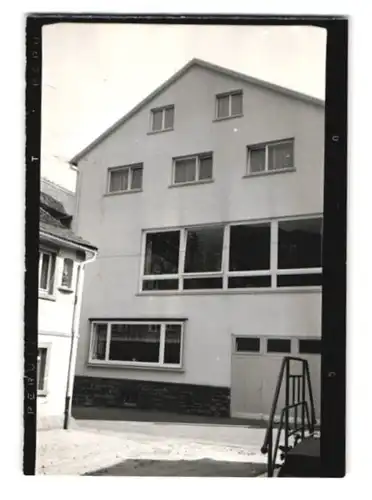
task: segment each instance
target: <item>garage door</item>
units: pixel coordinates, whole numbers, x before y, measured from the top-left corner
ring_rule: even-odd
[[[231,417],[244,418],[266,419],[269,415],[283,357],[287,355],[298,356],[308,360],[317,418],[320,419],[320,338],[293,338],[233,336],[231,390]],[[283,408],[285,399],[284,383],[279,398],[278,408]],[[293,374],[300,373],[300,366],[290,368]]]

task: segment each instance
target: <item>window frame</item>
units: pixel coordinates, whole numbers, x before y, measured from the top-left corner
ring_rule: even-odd
[[[38,343],[37,350],[38,348],[37,355],[38,357],[39,353],[39,349],[45,349],[46,351],[45,365],[44,374],[44,382],[43,389],[39,390],[38,386],[39,384],[39,380],[36,380],[37,388],[37,397],[41,396],[46,397],[48,394],[48,382],[49,366],[51,351],[51,343],[45,343],[41,342],[43,343]]]
[[[185,320],[171,320],[148,320],[144,319],[138,320],[114,320],[96,319],[90,321],[90,337],[88,357],[88,365],[92,366],[96,365],[115,366],[126,368],[156,369],[173,370],[183,370],[184,354],[184,340]],[[160,325],[160,335],[159,358],[159,362],[155,363],[135,361],[131,361],[109,360],[110,353],[111,331],[113,324],[127,325],[132,324],[136,325],[141,324],[154,326],[155,325]],[[180,354],[180,361],[178,364],[172,363],[164,363],[166,326],[169,325],[181,325]],[[107,325],[105,356],[105,360],[97,360],[93,358],[94,334],[94,324],[103,324]]]
[[[69,291],[73,291],[74,286],[73,286],[75,274],[75,268],[76,268],[74,259],[71,257],[64,257],[62,263],[62,269],[60,279],[60,283],[59,288],[62,290]],[[69,286],[64,285],[63,282],[63,277],[64,269],[66,261],[72,261],[71,277],[70,281]]]
[[[180,186],[194,184],[199,184],[204,183],[213,182],[213,151],[198,153],[190,155],[175,157],[172,160],[172,171],[171,186]],[[195,160],[195,179],[191,181],[179,182],[175,182],[176,174],[176,162],[184,160]],[[201,159],[205,159],[206,158],[211,158],[212,162],[212,177],[205,179],[200,179],[200,163]]]
[[[323,274],[322,267],[314,268],[278,269],[279,221],[321,219],[323,227],[323,214],[305,215],[279,218],[275,219],[265,219],[224,223],[219,223],[143,230],[142,233],[139,288],[139,295],[153,294],[204,293],[253,293],[258,291],[267,292],[277,291],[316,290],[321,290],[321,285],[299,286],[277,286],[277,277],[281,275],[288,275]],[[230,249],[230,235],[231,227],[239,225],[261,225],[266,223],[270,224],[270,265],[268,270],[229,271]],[[224,231],[222,247],[222,262],[221,271],[184,273],[188,230],[224,226]],[[180,231],[180,240],[178,266],[178,272],[171,274],[144,274],[147,234],[165,232]],[[251,287],[229,288],[228,283],[229,278],[238,277],[254,277],[257,276],[271,276],[271,286],[263,287]],[[222,278],[222,288],[184,289],[184,280],[188,278]],[[143,290],[144,281],[167,280],[178,280],[178,288],[170,290]]]
[[[57,262],[57,252],[44,248],[39,248],[39,278],[38,287],[39,295],[47,297],[54,297],[55,293],[56,282]],[[43,259],[42,258],[43,255],[50,255],[50,265],[48,266],[47,283],[47,289],[41,288],[40,284],[41,280],[42,264]],[[52,271],[54,266],[54,275]]]
[[[109,167],[108,170],[107,181],[106,194],[109,195],[122,194],[126,193],[141,192],[143,189],[143,172],[144,170],[142,162],[126,165],[113,167]],[[112,191],[110,190],[111,182],[111,176],[112,172],[116,172],[119,171],[128,171],[128,188],[125,190],[120,190]],[[132,182],[133,170],[142,168],[142,178],[141,187],[132,189]]]
[[[223,120],[228,119],[245,116],[244,115],[244,94],[243,89],[238,89],[230,91],[229,91],[216,94],[215,99],[215,121]],[[219,98],[229,97],[229,114],[226,116],[218,116],[218,110]],[[237,114],[232,114],[232,96],[234,95],[241,95],[242,103],[242,109],[241,113]]]
[[[287,172],[291,172],[296,171],[295,162],[295,137],[289,138],[255,144],[247,145],[247,149],[246,170],[245,177],[249,177],[253,176],[274,174],[278,173]],[[269,148],[277,146],[277,145],[290,144],[292,145],[292,150],[293,166],[279,169],[269,170]],[[251,152],[254,151],[260,150],[265,149],[265,167],[263,171],[255,172],[251,172]]]
[[[171,105],[167,105],[154,108],[150,110],[150,129],[149,134],[157,133],[174,130],[175,114],[175,106],[176,105],[172,104]],[[162,125],[161,129],[156,130],[155,131],[153,127],[154,123],[154,114],[155,112],[159,112],[161,111],[162,113]],[[173,122],[171,127],[169,127],[165,128],[165,118],[166,110],[168,110],[169,109],[173,109]]]

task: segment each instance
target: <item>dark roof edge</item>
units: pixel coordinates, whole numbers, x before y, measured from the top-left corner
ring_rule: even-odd
[[[89,250],[98,251],[97,247],[91,244],[82,242],[76,242],[67,237],[58,236],[53,233],[54,232],[49,232],[45,229],[40,229],[40,234],[44,235],[47,239],[49,238],[55,240],[59,240],[64,243],[68,246],[72,246],[78,248],[85,248]]]
[[[263,80],[257,79],[236,71],[232,70],[195,58],[185,65],[151,93],[133,108],[99,136],[71,159],[69,163],[74,166],[90,151],[110,134],[134,115],[144,106],[154,98],[177,80],[194,65],[230,76],[273,91],[317,106],[324,107],[325,103],[323,100],[283,87],[268,82]]]

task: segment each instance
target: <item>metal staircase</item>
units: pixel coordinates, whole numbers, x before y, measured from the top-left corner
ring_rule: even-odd
[[[317,477],[320,459],[320,452],[319,439],[316,435],[315,427],[316,423],[314,403],[309,368],[307,360],[296,357],[284,357],[281,365],[264,441],[261,452],[267,455],[268,478],[276,475],[280,477]],[[284,407],[278,408],[279,397],[284,385],[285,399]],[[293,374],[293,366],[297,367],[297,373]],[[280,462],[278,465],[278,454],[280,450]],[[276,421],[279,414],[279,422]]]

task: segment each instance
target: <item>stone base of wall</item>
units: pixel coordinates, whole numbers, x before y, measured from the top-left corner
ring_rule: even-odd
[[[155,410],[174,413],[218,417],[230,417],[230,388],[209,386],[183,384],[134,380],[76,376],[74,383],[73,406],[84,406],[126,408],[133,408],[143,410]]]
[[[58,415],[37,415],[37,431],[43,431],[55,429],[63,429],[64,420],[64,416]],[[78,428],[78,424],[73,417],[70,417],[69,422],[69,429]]]

